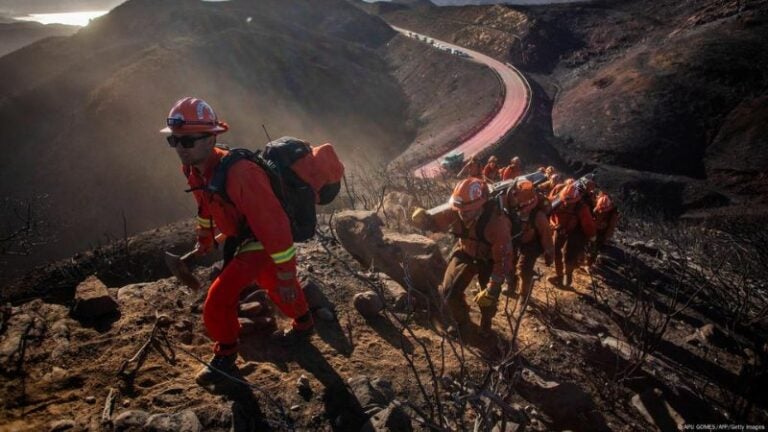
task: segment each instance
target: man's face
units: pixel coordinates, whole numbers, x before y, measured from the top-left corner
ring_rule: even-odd
[[[176,144],[175,149],[183,165],[198,165],[204,163],[208,158],[215,144],[215,135],[205,134],[197,134],[193,135],[173,135]]]

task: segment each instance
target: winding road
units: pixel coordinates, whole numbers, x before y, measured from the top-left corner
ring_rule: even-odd
[[[469,56],[468,60],[486,65],[496,72],[505,86],[505,97],[502,105],[495,117],[488,122],[482,129],[450,151],[440,156],[435,160],[415,168],[414,173],[415,177],[430,178],[439,175],[442,169],[439,163],[448,153],[455,152],[463,152],[466,158],[473,155],[503,140],[524,118],[529,108],[531,97],[530,87],[521,73],[511,66],[503,63],[484,54],[426,36],[427,37],[444,46],[462,51]],[[409,30],[393,26],[391,27],[397,31],[407,36],[411,35],[425,36]]]

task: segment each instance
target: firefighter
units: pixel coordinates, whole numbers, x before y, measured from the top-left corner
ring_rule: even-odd
[[[508,207],[508,213],[512,215],[513,226],[516,222],[520,227],[513,227],[513,232],[519,233],[513,241],[510,255],[511,263],[508,267],[511,274],[516,271],[516,276],[508,277],[508,285],[504,293],[511,296],[515,296],[515,287],[520,287],[523,299],[527,296],[532,286],[534,273],[534,265],[539,256],[543,254],[546,265],[552,265],[554,254],[554,248],[552,234],[544,205],[543,197],[539,196],[532,182],[525,180],[521,180],[508,190],[506,203]]]
[[[540,187],[544,193],[546,193],[549,200],[554,201],[558,196],[563,187],[567,186],[566,185],[574,182],[574,178],[569,178],[563,181],[562,174],[556,173],[547,181],[543,183]]]
[[[599,257],[599,252],[602,248],[612,237],[618,223],[620,215],[608,194],[602,191],[597,194],[596,203],[593,212],[596,230],[596,241],[593,249],[588,261],[589,266],[593,264]]]
[[[521,163],[519,157],[515,156],[510,160],[510,164],[506,167],[501,170],[501,179],[502,181],[515,178],[521,175]]]
[[[490,156],[487,163],[483,169],[482,172],[483,179],[489,184],[491,184],[499,180],[499,170],[497,162],[498,158],[495,156]]]
[[[460,179],[463,178],[472,177],[481,178],[482,174],[482,166],[477,157],[473,155],[470,159],[462,168],[459,172],[456,177]]]
[[[167,118],[167,127],[160,131],[167,134],[167,141],[180,158],[187,180],[198,206],[196,233],[198,255],[205,255],[215,247],[215,234],[218,230],[226,236],[224,268],[209,288],[203,310],[203,321],[208,334],[213,341],[213,357],[210,363],[213,368],[230,373],[237,370],[236,363],[239,336],[238,305],[241,290],[254,282],[266,291],[273,302],[285,315],[293,319],[292,328],[287,331],[277,331],[274,336],[279,342],[291,342],[307,336],[312,331],[314,323],[296,275],[296,260],[290,222],[271,186],[267,173],[260,166],[245,160],[235,162],[227,172],[226,197],[207,188],[218,165],[227,152],[216,145],[218,135],[227,131],[229,126],[218,120],[214,111],[203,99],[184,97],[172,107]],[[224,376],[205,366],[195,377],[200,385],[216,384]]]
[[[549,277],[548,281],[557,286],[571,287],[572,281],[572,274],[582,256],[588,242],[593,242],[596,238],[595,225],[589,208],[584,201],[581,190],[576,182],[570,182],[565,184],[558,196],[560,203],[553,211],[550,217],[550,223],[554,231],[555,263],[556,275]]]
[[[439,291],[447,309],[447,316],[444,317],[449,325],[448,333],[455,336],[464,331],[469,323],[469,307],[465,299],[465,291],[476,275],[482,290],[474,296],[474,301],[478,304],[481,314],[480,332],[484,335],[490,334],[493,317],[496,313],[499,296],[506,272],[505,265],[511,242],[510,222],[497,201],[488,199],[489,193],[488,187],[481,179],[471,178],[462,181],[454,188],[450,201],[450,208],[432,215],[422,208],[417,208],[412,215],[412,220],[416,226],[424,230],[448,232],[459,238],[452,251]]]

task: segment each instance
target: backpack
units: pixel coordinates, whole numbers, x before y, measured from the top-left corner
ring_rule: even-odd
[[[314,237],[317,221],[315,204],[324,205],[330,203],[338,194],[344,171],[344,167],[330,143],[315,147],[304,141],[293,137],[283,137],[267,144],[263,152],[240,148],[230,149],[223,145],[216,145],[230,151],[220,161],[206,189],[210,192],[218,194],[227,201],[231,202],[226,193],[226,179],[229,168],[235,163],[243,159],[248,160],[260,166],[268,176],[272,189],[289,218],[294,242],[303,242]],[[247,230],[246,223],[241,230]],[[243,237],[243,232],[237,237]]]

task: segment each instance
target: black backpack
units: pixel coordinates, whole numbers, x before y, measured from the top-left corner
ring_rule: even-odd
[[[317,222],[315,203],[315,193],[309,185],[296,175],[290,167],[294,162],[310,153],[311,149],[307,144],[299,140],[285,141],[273,146],[268,145],[264,152],[238,148],[230,149],[223,145],[217,144],[218,147],[228,150],[228,154],[222,158],[206,188],[207,191],[218,194],[228,202],[232,202],[226,193],[226,183],[228,170],[235,163],[244,159],[259,165],[268,175],[273,192],[281,204],[290,221],[293,238],[294,242],[303,242],[312,238],[315,233]],[[251,234],[246,223],[242,225],[241,232],[238,237],[244,239]]]

